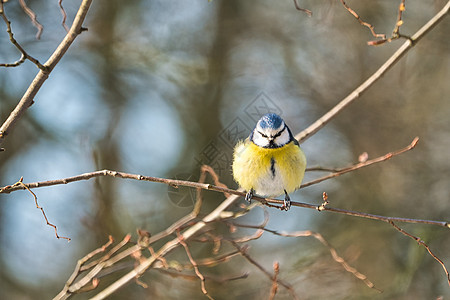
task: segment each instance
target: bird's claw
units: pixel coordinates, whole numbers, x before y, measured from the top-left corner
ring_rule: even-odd
[[[252,189],[250,189],[247,193],[245,197],[245,200],[249,203],[251,203],[251,199],[253,196],[254,190]]]
[[[290,209],[291,205],[291,201],[289,196],[285,190],[285,197],[282,208],[283,210],[288,211]]]

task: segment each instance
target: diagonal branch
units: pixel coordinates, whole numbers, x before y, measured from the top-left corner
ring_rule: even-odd
[[[383,292],[375,287],[375,286],[367,277],[367,276],[361,273],[356,269],[348,264],[338,253],[336,249],[332,247],[326,239],[319,233],[309,230],[304,231],[288,232],[280,232],[266,228],[263,226],[252,225],[232,223],[235,226],[245,228],[253,228],[263,230],[279,236],[286,237],[313,237],[325,246],[329,251],[333,259],[342,266],[345,270],[353,275],[358,279],[362,281],[370,288],[377,290],[379,292]]]
[[[369,88],[376,82],[391,68],[422,38],[435,26],[446,17],[450,9],[450,1],[448,1],[446,5],[432,18],[398,49],[382,66],[365,81],[333,108],[303,131],[294,137],[301,143],[328,123],[347,106],[357,99]]]
[[[430,255],[440,264],[444,271],[446,275],[448,283],[450,287],[450,274],[442,260],[437,257],[431,250],[427,244],[418,237],[415,236],[407,232],[398,226],[392,221],[388,222],[396,229],[401,233],[406,236],[409,237],[414,240],[420,245],[424,246]]]
[[[396,151],[390,152],[384,155],[371,160],[368,160],[364,162],[361,162],[352,166],[338,169],[331,170],[332,173],[323,177],[316,179],[306,183],[302,184],[301,187],[302,188],[318,183],[331,178],[337,177],[346,173],[354,171],[361,168],[365,167],[388,160],[395,156],[396,156],[413,149],[417,144],[420,138],[416,137],[409,145],[401,149]],[[309,170],[326,170],[328,169],[321,169],[315,168]]]
[[[204,295],[210,299],[214,299],[211,297],[206,289],[205,282],[205,278],[198,268],[198,264],[197,263],[194,259],[186,243],[180,235],[178,231],[177,232],[177,236],[178,236],[180,240],[179,241],[180,243],[183,247],[184,248],[189,260],[192,265],[194,269],[195,273],[200,280],[201,282],[201,289]]]
[[[366,27],[370,30],[372,35],[376,38],[380,38],[384,40],[386,39],[386,35],[384,34],[379,34],[375,32],[374,27],[374,26],[362,20],[360,16],[342,0],[340,0],[341,3],[347,11],[355,17],[361,25]]]
[[[44,82],[48,79],[49,75],[56,65],[61,59],[78,35],[86,29],[82,27],[84,21],[92,0],[83,0],[77,13],[73,23],[69,31],[63,40],[51,56],[44,65],[44,68],[40,70],[15,108],[0,128],[0,145],[14,127],[16,123],[23,115],[28,108],[33,104],[34,98],[42,86]],[[3,2],[0,1],[1,8],[3,9]],[[4,17],[3,12],[2,15]]]
[[[267,276],[272,282],[276,280],[278,283],[287,289],[293,299],[299,299],[299,298],[295,292],[294,288],[289,284],[278,278],[277,279],[275,275],[273,275],[262,266],[256,261],[247,253],[248,247],[246,246],[241,247],[240,245],[236,243],[232,241],[231,240],[232,245],[240,252],[242,256],[255,266]]]

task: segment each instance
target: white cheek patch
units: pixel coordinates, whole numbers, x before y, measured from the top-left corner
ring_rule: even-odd
[[[257,145],[261,147],[265,147],[269,145],[269,143],[268,139],[264,137],[257,131],[255,131],[253,135],[253,142]]]
[[[276,145],[281,146],[287,144],[290,140],[289,132],[288,131],[286,127],[285,128],[284,130],[281,134],[281,135],[276,138],[275,138],[274,142]]]

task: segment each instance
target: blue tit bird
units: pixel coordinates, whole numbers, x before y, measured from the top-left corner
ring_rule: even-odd
[[[300,187],[304,176],[306,165],[306,158],[297,140],[293,137],[292,133],[281,117],[274,113],[270,113],[261,117],[250,136],[244,141],[238,142],[234,149],[233,172],[233,177],[240,186],[247,191],[245,199],[250,202],[254,193],[266,197],[275,197],[285,193],[283,209],[288,210],[291,204],[289,194]]]

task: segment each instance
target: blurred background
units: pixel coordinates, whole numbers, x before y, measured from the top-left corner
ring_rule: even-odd
[[[372,35],[337,1],[299,1],[300,6],[312,10],[312,17],[295,9],[293,1],[240,1],[236,0],[146,1],[94,0],[84,25],[88,30],[79,36],[36,96],[35,102],[2,145],[7,151],[0,153],[0,186],[14,184],[23,175],[25,183],[62,178],[96,170],[107,169],[158,177],[198,180],[200,164],[210,164],[229,187],[237,188],[230,174],[232,151],[235,142],[249,134],[259,116],[269,111],[280,113],[294,133],[298,133],[326,112],[373,73],[404,41],[396,41],[377,47],[366,46]],[[302,144],[309,166],[340,167],[355,163],[361,153],[366,152],[373,158],[406,146],[418,135],[421,139],[416,149],[386,162],[297,191],[291,199],[320,205],[322,192],[328,192],[330,206],[389,216],[450,221],[450,90],[449,21],[448,17],[429,33],[391,70],[359,99],[319,132]],[[186,188],[174,190],[162,184],[106,178],[92,180],[34,190],[50,221],[58,226],[58,234],[73,238],[70,243],[57,239],[27,191],[0,195],[0,299],[49,299],[63,288],[78,259],[107,241],[109,233],[118,240],[140,228],[157,233],[191,211],[194,191]],[[435,299],[440,296],[450,297],[448,283],[440,265],[420,246],[386,223],[294,207],[289,213],[271,209],[268,228],[282,231],[313,230],[322,234],[340,254],[385,293],[379,294],[355,278],[332,259],[327,249],[313,238],[287,238],[266,234],[250,244],[249,254],[270,271],[275,260],[280,262],[280,278],[290,283],[303,299]],[[28,1],[44,28],[40,41],[35,38],[36,31],[17,1],[11,0],[5,6],[15,37],[32,56],[44,63],[65,36],[57,1]],[[207,281],[208,292],[217,299],[259,299],[268,297],[271,285],[267,277],[240,256],[220,266],[202,269],[203,273],[227,278],[249,272],[249,278],[219,284]],[[150,270],[141,280],[150,286],[147,290],[131,282],[110,299],[143,299],[154,296],[160,299],[203,298],[198,280],[188,281]],[[0,114],[2,123],[18,102],[38,70],[32,63],[26,62],[21,67],[0,69]],[[366,21],[374,25],[376,32],[390,34],[395,24],[400,1],[346,1]],[[437,226],[399,224],[402,228],[423,239],[440,259],[450,268],[450,232]],[[444,6],[446,1],[407,1],[401,32],[411,36]],[[0,62],[14,62],[20,55],[9,41],[5,24],[0,22]],[[222,194],[207,192],[202,213],[207,213],[224,199]],[[71,25],[80,1],[63,1]],[[212,248],[193,244],[195,258],[210,257]],[[263,218],[258,208],[239,223],[259,223]],[[289,299],[287,291],[280,286],[276,299]],[[320,176],[309,172],[304,181]],[[185,253],[173,254],[186,262]],[[83,300],[93,293],[74,297]]]

